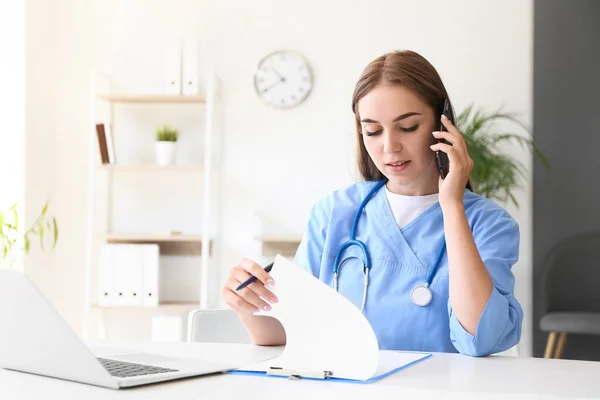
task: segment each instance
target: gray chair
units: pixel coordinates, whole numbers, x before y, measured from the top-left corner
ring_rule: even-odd
[[[245,327],[240,320],[236,313],[229,309],[197,309],[190,312],[188,316],[188,342],[195,342],[230,343],[252,343],[249,335]]]
[[[548,332],[548,336],[544,358],[561,358],[568,334],[600,335],[600,293],[598,276],[600,275],[600,232],[572,237],[560,243],[551,250],[546,258],[543,266],[541,286],[541,296],[545,305],[545,312],[540,321],[541,331]],[[558,336],[558,342],[555,353],[554,348]]]

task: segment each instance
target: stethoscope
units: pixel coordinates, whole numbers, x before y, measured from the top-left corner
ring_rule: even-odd
[[[363,265],[363,269],[365,276],[364,281],[363,296],[361,308],[362,313],[365,307],[368,291],[369,279],[369,275],[371,267],[371,261],[369,253],[365,243],[356,238],[356,232],[360,216],[366,205],[374,194],[385,185],[388,179],[384,179],[376,184],[362,201],[355,215],[350,235],[350,239],[339,247],[335,258],[333,267],[334,279],[334,288],[337,292],[339,288],[338,280],[341,268],[340,259],[344,251],[351,246],[358,246],[362,251],[364,259]],[[432,301],[432,292],[430,286],[437,270],[442,256],[445,249],[445,240],[440,249],[433,267],[425,283],[414,288],[410,294],[411,301],[416,305],[422,307],[426,306]]]

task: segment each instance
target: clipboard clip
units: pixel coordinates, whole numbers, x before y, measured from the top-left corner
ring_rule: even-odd
[[[326,379],[333,375],[333,371],[316,371],[306,370],[286,369],[279,367],[269,367],[267,370],[267,375],[281,376],[285,376],[292,380],[297,380],[301,378]]]

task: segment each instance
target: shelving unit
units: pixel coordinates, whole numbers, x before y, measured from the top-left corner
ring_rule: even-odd
[[[159,244],[160,254],[165,255],[175,255],[198,256],[202,256],[202,249],[203,237],[199,235],[166,235],[150,233],[132,234],[127,234],[112,233],[105,235],[105,243],[114,244]],[[213,247],[213,242],[210,240],[208,257],[212,257]]]
[[[106,164],[104,165],[99,165],[97,168],[100,170],[109,170],[117,172],[158,172],[162,171],[167,172],[203,172],[204,167],[200,165],[182,165],[162,166],[150,164],[142,164],[118,165]]]
[[[262,256],[274,256],[278,254],[291,257],[294,256],[302,238],[301,236],[286,236],[264,235],[256,238],[260,243],[261,247],[260,249]]]
[[[87,215],[86,258],[86,298],[84,316],[83,337],[89,338],[92,330],[90,313],[100,311],[102,316],[106,313],[118,310],[137,313],[179,314],[185,317],[188,312],[195,308],[210,308],[210,266],[217,263],[217,257],[213,250],[215,241],[218,235],[217,208],[219,204],[216,189],[218,168],[214,159],[218,142],[215,138],[217,127],[216,123],[219,82],[215,75],[211,73],[205,81],[206,93],[199,95],[147,94],[115,93],[110,89],[114,86],[110,75],[94,72],[91,77],[88,171],[89,177]],[[104,122],[113,126],[115,110],[122,103],[128,103],[129,107],[136,104],[155,107],[180,104],[195,107],[198,113],[204,115],[202,163],[187,165],[177,165],[161,166],[150,163],[139,163],[119,164],[117,156],[117,164],[101,164],[96,133],[96,123]],[[160,255],[195,256],[199,258],[197,276],[199,289],[198,300],[166,301],[154,307],[142,306],[99,306],[97,300],[97,257],[99,248],[104,244],[158,244]],[[112,182],[117,174],[170,174],[183,174],[192,183],[201,181],[195,176],[200,176],[202,181],[202,207],[198,208],[201,213],[202,226],[198,234],[171,234],[160,231],[128,233],[112,231],[111,220],[111,210]],[[104,224],[97,222],[98,202],[102,198],[106,203],[104,214],[106,220]],[[98,193],[96,186],[97,175],[102,175],[106,183],[106,193]],[[99,325],[96,329],[102,335],[106,333],[103,316]],[[100,117],[97,112],[100,103],[107,109],[106,116]],[[99,233],[97,226],[107,226]],[[122,134],[116,128],[115,135]]]
[[[92,309],[97,310],[113,309],[115,310],[132,311],[130,310],[139,311],[150,310],[152,309],[167,313],[177,313],[181,311],[190,311],[198,307],[198,302],[165,302],[156,307],[134,306],[100,306],[96,304],[92,305]]]
[[[207,103],[207,99],[203,96],[183,95],[155,94],[98,94],[97,99],[118,103],[116,102],[139,103],[201,103],[199,104]]]

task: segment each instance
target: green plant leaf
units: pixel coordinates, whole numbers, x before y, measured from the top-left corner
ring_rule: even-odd
[[[518,119],[514,113],[507,113],[500,110],[490,113],[486,113],[480,110],[476,110],[471,103],[460,113],[456,119],[455,125],[462,134],[470,156],[475,163],[471,174],[471,182],[475,192],[490,199],[502,202],[510,201],[518,207],[514,191],[522,187],[520,182],[527,177],[524,165],[508,155],[500,154],[498,147],[503,141],[516,142],[523,148],[532,150],[542,163],[547,173],[551,168],[541,152],[534,145],[532,140],[514,133],[494,133],[493,128],[493,123],[504,120],[513,123],[530,134],[529,129]]]
[[[19,218],[18,213],[16,209],[17,208],[12,208],[13,215],[13,219],[14,229],[17,230],[18,230],[19,222]]]
[[[163,141],[176,142],[178,138],[179,134],[178,130],[170,126],[165,124],[157,129],[156,134],[156,140],[159,141]]]
[[[43,224],[39,223],[41,224],[38,224],[38,233],[40,242],[40,246],[43,251],[44,249],[44,234],[45,230]]]
[[[43,217],[46,213],[48,208],[48,202],[46,202],[42,209],[41,214]]]
[[[59,231],[56,219],[55,217],[52,218],[53,232],[54,240],[53,244],[53,248],[56,246],[58,238],[59,232]]]

